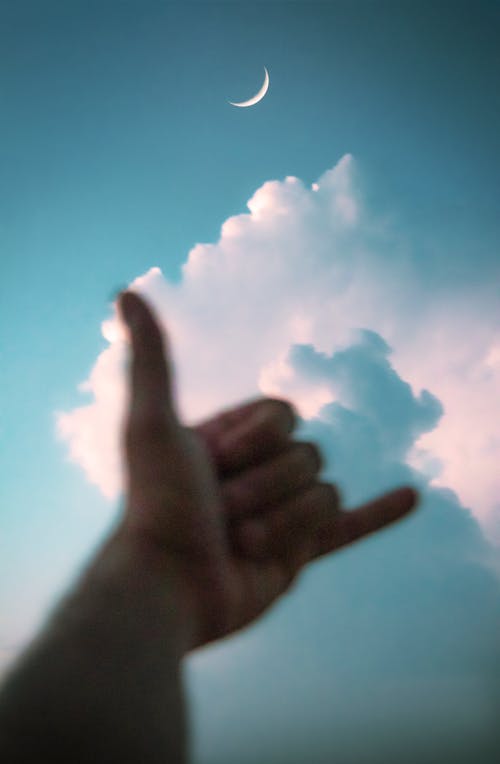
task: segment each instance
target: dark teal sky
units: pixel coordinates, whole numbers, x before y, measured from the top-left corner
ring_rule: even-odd
[[[15,230],[16,214],[49,217],[57,199],[65,203],[65,216],[58,205],[58,238],[70,244],[76,226],[87,228],[86,239],[96,246],[104,214],[117,250],[104,253],[100,277],[119,270],[125,258],[135,274],[154,254],[178,263],[194,242],[216,238],[221,219],[241,210],[252,191],[266,179],[293,174],[311,182],[346,151],[360,159],[379,205],[397,197],[404,224],[456,235],[458,245],[469,235],[460,212],[467,210],[467,227],[485,231],[474,261],[493,264],[485,242],[498,232],[499,160],[497,148],[500,126],[498,6],[494,4],[428,3],[208,3],[3,3],[2,18],[2,211],[7,231]],[[231,109],[225,101],[252,94],[260,83],[263,64],[271,73],[270,97],[251,112]],[[85,259],[75,254],[58,262],[60,278],[70,274],[86,280]],[[470,269],[470,257],[458,252],[461,268]],[[42,239],[49,220],[40,222]],[[134,251],[137,267],[128,259]]]
[[[422,277],[433,283],[469,283],[498,277],[500,91],[499,12],[497,3],[274,3],[50,2],[3,2],[0,8],[0,230],[3,266],[2,315],[12,327],[27,320],[31,354],[37,346],[57,362],[56,345],[63,342],[69,354],[59,370],[65,386],[95,344],[94,325],[110,292],[156,262],[172,277],[195,242],[216,240],[222,220],[242,210],[253,191],[267,179],[295,175],[310,183],[348,151],[360,162],[371,207],[388,210],[406,236],[419,235],[415,256],[422,262]],[[232,109],[226,102],[252,94],[260,83],[263,64],[271,71],[270,95],[253,110]],[[57,333],[39,335],[40,316],[57,326]],[[44,283],[53,286],[50,311],[41,293]],[[8,348],[21,340],[7,331]],[[78,298],[70,286],[78,284]]]
[[[114,292],[156,264],[173,281],[195,243],[217,241],[224,219],[244,211],[247,200],[264,181],[296,175],[309,185],[347,153],[354,155],[367,207],[406,242],[419,279],[431,293],[494,288],[500,277],[500,5],[493,2],[197,3],[0,0],[0,324],[2,409],[0,437],[7,443],[0,468],[1,504],[7,508],[2,521],[2,571],[4,612],[17,611],[0,624],[0,642],[8,643],[26,631],[107,523],[112,509],[78,469],[65,463],[65,451],[54,435],[54,412],[82,404],[75,385],[87,376],[98,352],[106,345],[98,331]],[[259,89],[265,65],[272,81],[266,99],[251,109],[235,109],[226,102],[246,99]]]

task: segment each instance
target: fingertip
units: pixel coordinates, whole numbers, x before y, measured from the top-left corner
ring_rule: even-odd
[[[299,420],[299,416],[296,408],[290,400],[276,397],[271,397],[262,399],[261,405],[257,415],[260,424],[268,421],[272,422],[289,436],[296,428]]]
[[[137,327],[141,318],[141,304],[142,302],[138,295],[131,291],[125,290],[118,295],[117,303],[122,316],[126,324],[132,329]]]
[[[399,493],[399,498],[402,505],[409,511],[416,509],[419,503],[420,499],[420,495],[417,489],[411,486],[404,486],[395,493]]]

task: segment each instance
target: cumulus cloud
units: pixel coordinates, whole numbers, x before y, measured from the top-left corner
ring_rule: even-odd
[[[264,761],[321,764],[335,760],[348,764],[495,761],[499,692],[499,585],[492,569],[497,558],[476,520],[488,529],[500,491],[498,315],[489,295],[430,293],[419,277],[418,266],[385,222],[375,219],[363,203],[353,159],[348,155],[309,188],[295,177],[263,184],[248,203],[249,212],[226,220],[217,243],[196,245],[188,255],[179,284],[171,283],[154,267],[130,284],[153,304],[169,336],[177,372],[178,405],[185,420],[190,424],[217,409],[260,392],[291,397],[303,415],[299,435],[320,443],[326,460],[325,478],[338,482],[349,507],[396,484],[415,483],[423,493],[422,509],[401,524],[310,566],[290,594],[249,630],[190,657],[187,669],[194,730],[194,760],[201,764]],[[88,404],[58,416],[58,427],[74,459],[109,498],[115,498],[123,485],[117,438],[125,404],[124,367],[127,353],[122,328],[115,314],[102,323],[102,331],[109,344],[99,356],[82,390],[91,396]]]
[[[353,433],[357,430],[352,416],[359,422],[363,420],[368,424],[377,440],[372,445],[373,452],[388,457],[394,454],[403,459],[417,436],[424,432],[434,429],[442,413],[442,405],[428,390],[422,390],[418,397],[414,397],[410,385],[401,380],[389,363],[390,348],[381,336],[370,330],[360,330],[358,342],[336,353],[330,359],[326,354],[317,353],[312,345],[294,345],[289,354],[291,365],[303,370],[302,376],[306,378],[311,387],[318,383],[328,384],[337,403],[330,404],[332,416],[337,417],[354,426]]]
[[[293,345],[287,358],[293,380],[330,389],[330,401],[322,406],[317,415],[301,422],[301,435],[319,441],[326,459],[325,478],[339,482],[350,506],[390,486],[410,481],[420,486],[422,509],[410,518],[373,538],[312,564],[289,595],[268,616],[230,642],[192,656],[188,672],[197,740],[195,760],[205,763],[239,761],[250,764],[258,761],[375,764],[453,761],[462,764],[475,760],[492,764],[500,754],[496,719],[500,708],[500,603],[498,578],[483,564],[491,550],[473,517],[450,490],[429,486],[427,478],[406,463],[406,455],[420,435],[434,427],[442,414],[440,403],[426,390],[416,396],[391,365],[390,348],[377,333],[362,330],[349,346],[327,355],[309,345]]]
[[[500,383],[499,345],[500,307],[490,296],[473,292],[456,297],[439,290],[432,294],[423,284],[416,259],[387,222],[371,214],[364,204],[354,158],[348,154],[309,187],[293,176],[264,183],[248,201],[248,212],[225,220],[217,243],[196,245],[188,254],[179,284],[170,283],[156,266],[133,281],[131,287],[146,296],[154,306],[170,337],[176,365],[179,407],[189,424],[219,408],[260,392],[291,397],[304,416],[314,416],[332,395],[329,387],[291,373],[289,353],[294,344],[309,344],[322,354],[349,345],[354,328],[364,327],[381,335],[394,349],[393,364],[413,390],[431,389],[445,410],[433,430],[424,432],[406,458],[436,482],[454,489],[471,508],[492,538],[495,530],[495,513],[500,493]],[[92,397],[88,404],[57,415],[58,432],[68,443],[70,458],[82,466],[90,480],[111,499],[119,494],[123,482],[117,438],[125,401],[124,368],[126,348],[116,314],[103,322],[102,331],[110,345],[101,353],[82,389]],[[394,432],[387,434],[385,445],[390,447]]]

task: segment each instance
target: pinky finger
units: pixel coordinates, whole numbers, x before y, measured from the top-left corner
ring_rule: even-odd
[[[416,507],[419,498],[417,491],[410,487],[403,487],[390,492],[352,510],[342,510],[328,520],[317,527],[314,542],[315,553],[313,557],[318,557],[355,542],[386,527],[403,518]]]
[[[246,556],[256,558],[280,557],[293,566],[300,567],[309,561],[335,551],[380,530],[406,516],[417,505],[418,495],[414,489],[408,487],[397,489],[353,510],[341,510],[339,495],[334,485],[326,483],[317,483],[293,500],[281,505],[262,516],[254,517],[235,526],[234,531],[238,548]]]

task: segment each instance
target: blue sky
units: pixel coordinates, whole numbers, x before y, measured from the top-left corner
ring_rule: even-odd
[[[340,619],[358,629],[357,607],[333,597],[332,612],[321,621],[311,602],[326,602],[327,580],[349,581],[356,604],[378,594],[367,591],[363,571],[373,566],[380,577],[380,613],[363,625],[373,645],[388,635],[381,612],[397,622],[398,605],[411,590],[423,622],[443,611],[438,655],[453,654],[445,673],[439,658],[428,664],[414,709],[418,719],[432,690],[450,725],[439,744],[449,753],[462,716],[471,720],[460,749],[486,738],[494,693],[485,693],[483,681],[494,659],[495,581],[477,562],[499,554],[487,545],[500,530],[498,469],[500,350],[499,252],[500,14],[497,3],[270,3],[4,2],[0,8],[0,318],[2,410],[1,529],[0,644],[7,662],[114,518],[118,499],[103,495],[104,479],[82,450],[79,466],[67,462],[68,443],[82,443],[79,419],[66,443],[56,437],[55,412],[73,412],[83,405],[79,385],[109,347],[100,323],[112,315],[112,293],[158,266],[142,285],[187,343],[178,350],[187,411],[198,413],[259,390],[291,395],[330,454],[340,456],[345,471],[335,473],[349,499],[356,484],[363,498],[410,469],[423,486],[438,472],[442,483],[428,488],[428,517],[443,517],[442,560],[431,520],[419,536],[417,520],[312,569],[290,603],[247,637],[194,660],[193,689],[199,699],[200,761],[223,761],[224,726],[231,717],[231,703],[217,716],[203,699],[225,690],[219,669],[250,715],[249,742],[259,729],[266,685],[244,685],[250,660],[275,663],[283,612],[301,637],[284,643],[280,691],[305,693],[312,711],[304,731],[318,728],[327,761],[334,716],[327,724],[319,710],[330,700],[336,709],[350,682],[341,676],[342,654],[329,654],[324,640],[350,646],[340,632]],[[388,347],[386,359],[396,379],[413,390],[401,399],[408,416],[399,419],[407,448],[394,456],[392,388],[381,387],[384,416],[374,419],[363,392],[344,400],[325,358],[358,346],[348,332],[359,327],[374,332]],[[397,672],[374,646],[372,663],[363,666],[408,710],[412,673],[401,650]],[[409,454],[420,436],[412,408],[423,387],[438,399],[445,414],[434,418],[420,452]],[[363,695],[367,719],[380,702],[366,688],[360,671],[354,693],[343,704],[346,730]],[[429,604],[419,586],[427,552],[417,557],[417,542],[439,559],[428,582],[436,601]],[[254,108],[234,109],[227,102],[249,98],[261,85],[264,65],[272,77],[268,96]],[[416,556],[398,588],[388,584],[399,568],[404,543]],[[369,437],[392,453],[393,465],[370,462]],[[485,623],[461,642],[450,640],[459,623]],[[444,607],[462,595],[449,589],[456,570],[463,589],[463,610]],[[88,397],[104,426],[106,402],[93,387]],[[373,357],[363,373],[372,392],[381,378]],[[213,359],[239,366],[221,385]],[[363,761],[346,732],[343,760]],[[308,656],[300,680],[289,667],[303,654]],[[303,623],[306,614],[322,633],[321,645]],[[208,339],[214,358],[198,358],[198,348]],[[416,733],[401,721],[402,744]],[[329,419],[334,403],[350,412]],[[322,377],[303,371],[327,363]],[[250,198],[257,199],[249,219],[243,218]],[[191,380],[195,373],[207,383],[205,392]],[[479,520],[490,541],[478,541]],[[228,310],[236,337],[227,338]],[[114,369],[96,375],[116,382]],[[272,734],[266,727],[262,745],[271,746]],[[355,672],[355,652],[344,660]],[[422,637],[427,646],[436,636],[426,632]],[[367,453],[359,479],[360,453]],[[239,655],[245,670],[230,662]],[[387,546],[387,568],[379,559]],[[104,466],[107,456],[92,448]],[[448,532],[462,544],[448,544]],[[317,181],[324,192],[309,191]]]

